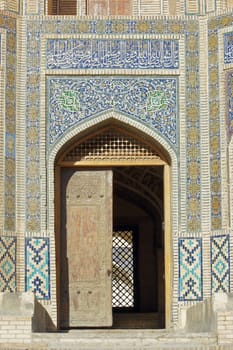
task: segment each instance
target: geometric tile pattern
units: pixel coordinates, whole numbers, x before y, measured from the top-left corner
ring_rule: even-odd
[[[50,265],[49,242],[49,238],[26,238],[25,241],[25,273],[25,291],[33,291],[37,299],[50,299]]]
[[[4,236],[0,237],[0,292],[15,292],[16,290],[16,238],[14,237],[7,237]]]
[[[179,68],[179,44],[178,40],[134,39],[48,39],[47,44],[47,69],[175,69]]]
[[[233,63],[233,32],[229,32],[224,34],[224,63],[227,64]]]
[[[230,286],[230,256],[229,239],[229,235],[225,235],[221,236],[211,237],[210,244],[211,242],[211,285],[212,293],[221,292],[229,292]]]
[[[177,142],[177,83],[177,78],[156,78],[138,77],[134,78],[128,77],[93,77],[87,78],[83,77],[69,78],[64,78],[52,77],[47,80],[48,93],[49,133],[50,144],[52,144],[65,134],[71,126],[77,125],[87,119],[104,112],[113,110],[135,119],[139,119],[162,135],[173,147]]]
[[[202,277],[202,242],[201,238],[180,238],[178,242],[179,248],[179,301],[198,301],[202,300],[203,296]]]

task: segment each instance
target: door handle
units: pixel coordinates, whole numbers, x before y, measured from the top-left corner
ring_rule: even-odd
[[[109,269],[108,268],[107,273],[108,277],[110,277],[112,273],[113,272]]]

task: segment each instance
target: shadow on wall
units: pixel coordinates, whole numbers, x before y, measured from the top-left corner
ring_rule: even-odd
[[[56,328],[51,319],[46,309],[36,300],[35,295],[31,292],[17,292],[13,293],[9,292],[0,292],[0,316],[2,320],[14,319],[19,321],[27,319],[31,324],[31,328],[32,332],[56,331]]]
[[[47,311],[38,301],[39,300],[34,299],[34,313],[32,319],[32,332],[51,332],[56,331],[56,328],[49,315]]]
[[[224,312],[232,313],[232,321],[233,319],[233,293],[215,293],[212,297],[207,299],[202,302],[190,307],[185,307],[180,309],[179,324],[180,328],[188,332],[211,332],[218,330],[218,323],[217,319],[219,313],[226,313]]]

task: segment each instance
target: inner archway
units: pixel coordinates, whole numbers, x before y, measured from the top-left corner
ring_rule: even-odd
[[[128,328],[164,328],[164,317],[169,320],[170,314],[170,288],[166,288],[170,281],[170,268],[169,259],[164,263],[164,246],[167,254],[170,249],[168,235],[170,223],[169,201],[167,195],[170,191],[168,156],[163,154],[161,147],[155,147],[153,140],[142,138],[138,133],[134,133],[113,124],[97,129],[95,133],[83,135],[78,141],[74,141],[60,153],[56,163],[56,181],[57,255],[59,263],[57,267],[58,307],[59,312],[60,326],[64,328],[77,327],[95,327],[112,326],[111,320],[113,311],[113,327]],[[136,257],[134,264],[134,302],[133,309],[120,311],[122,305],[104,311],[98,320],[98,312],[92,308],[100,304],[101,299],[110,299],[113,304],[112,296],[103,298],[100,283],[105,278],[114,281],[113,271],[117,261],[111,261],[111,265],[105,265],[105,254],[114,249],[113,245],[100,255],[106,237],[100,236],[105,229],[100,228],[105,220],[105,213],[108,213],[107,229],[111,226],[111,241],[113,232],[133,232]],[[90,267],[84,268],[77,277],[76,269],[90,252],[91,247],[95,247],[93,253],[96,257],[95,262],[98,271]],[[89,311],[93,313],[90,319],[96,318],[94,322],[82,321],[82,317],[87,316]],[[102,201],[98,210],[97,205],[100,198],[108,197],[107,205]],[[80,246],[82,246],[82,257],[75,261]],[[78,279],[71,291],[70,287],[73,282],[71,275]],[[93,279],[89,285],[81,283],[88,278]],[[85,243],[81,243],[84,236],[89,238]],[[110,311],[111,315],[107,317],[108,321],[103,320]],[[69,243],[70,234],[73,238]],[[86,219],[81,218],[81,212]],[[154,267],[160,265],[160,270]],[[97,281],[103,271],[102,277]],[[106,191],[106,185],[110,190]],[[101,188],[100,192],[95,190]],[[166,306],[164,301],[166,297]]]

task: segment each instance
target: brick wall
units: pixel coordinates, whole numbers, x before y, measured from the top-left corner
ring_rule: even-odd
[[[18,318],[14,316],[7,316],[3,317],[0,317],[0,343],[29,343],[31,340],[31,317]]]
[[[224,344],[233,343],[233,311],[225,311],[221,312],[217,312],[217,324],[218,342],[220,344]]]

